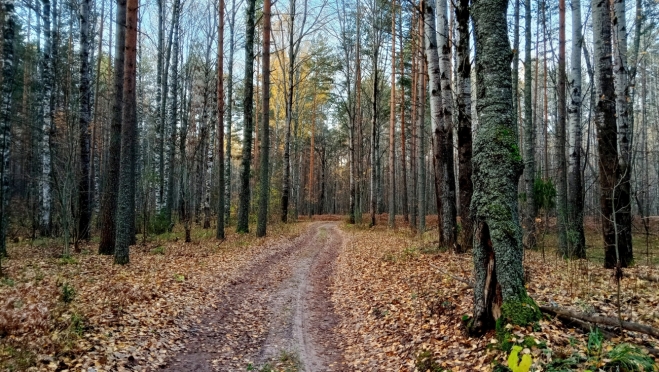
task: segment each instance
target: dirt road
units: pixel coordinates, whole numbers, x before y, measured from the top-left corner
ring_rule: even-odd
[[[330,299],[330,285],[334,262],[344,239],[335,222],[318,222],[309,225],[308,230],[292,241],[283,241],[274,247],[265,247],[264,252],[251,266],[224,288],[220,289],[222,301],[216,304],[209,304],[213,309],[204,315],[198,328],[191,328],[188,332],[184,351],[172,357],[164,370],[169,371],[253,371],[276,369],[295,371],[341,371],[345,370],[335,334],[332,330],[338,321]]]

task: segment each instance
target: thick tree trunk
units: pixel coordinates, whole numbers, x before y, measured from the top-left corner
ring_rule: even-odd
[[[633,262],[632,239],[631,182],[633,138],[633,103],[630,93],[630,85],[628,65],[628,57],[625,0],[614,0],[613,5],[613,17],[612,21],[614,42],[614,77],[615,85],[619,156],[618,160],[619,168],[619,184],[614,192],[616,200],[616,226],[618,233],[618,249],[622,266],[626,267]]]
[[[581,165],[582,161],[581,148],[582,141],[581,118],[582,91],[581,86],[581,52],[583,40],[581,22],[581,0],[572,0],[572,42],[571,65],[571,74],[569,82],[570,102],[568,110],[569,124],[570,129],[569,134],[568,151],[569,155],[568,172],[568,228],[570,232],[568,243],[569,250],[568,257],[586,258],[583,219],[584,208],[583,191],[583,183]]]
[[[124,81],[123,85],[124,91],[123,97],[124,101],[121,136],[121,162],[116,224],[116,241],[114,262],[118,264],[127,264],[129,260],[129,246],[134,237],[131,225],[134,225],[135,217],[135,190],[136,182],[135,175],[137,132],[136,99],[136,65],[138,12],[139,0],[128,0],[126,15]]]
[[[459,193],[462,245],[464,251],[471,249],[473,244],[473,227],[471,211],[471,201],[473,192],[472,173],[472,160],[471,89],[470,32],[469,28],[470,14],[469,0],[460,0],[456,12],[456,17],[458,24],[459,40],[456,50],[458,64],[456,88],[457,98],[457,118],[458,128],[457,132],[459,172]]]
[[[245,233],[249,232],[249,221],[250,191],[249,186],[252,151],[253,117],[253,85],[254,51],[255,17],[255,0],[247,0],[247,14],[245,48],[245,76],[243,94],[243,116],[244,128],[242,156],[240,182],[241,186],[240,193],[237,226],[238,233]]]
[[[597,128],[597,135],[599,163],[600,195],[600,200],[602,231],[605,245],[605,267],[612,268],[616,266],[620,252],[617,245],[616,228],[615,198],[616,190],[619,186],[618,161],[615,95],[613,76],[612,58],[610,2],[606,0],[593,0],[592,4],[595,71],[595,96],[597,100],[595,106],[594,121]]]
[[[524,78],[524,128],[524,140],[525,144],[524,149],[525,164],[524,173],[524,180],[526,197],[525,212],[525,219],[523,225],[525,230],[523,241],[525,248],[531,248],[535,247],[536,241],[536,229],[535,220],[537,213],[535,198],[534,185],[536,174],[535,152],[536,148],[536,133],[533,116],[535,104],[532,108],[532,69],[531,64],[532,34],[531,20],[532,22],[531,1],[525,1],[525,55]],[[536,57],[536,88],[537,86],[537,61],[538,57]],[[536,90],[536,103],[537,101],[537,88]]]
[[[504,322],[526,324],[539,319],[540,315],[536,305],[528,296],[525,289],[522,260],[523,251],[518,213],[518,180],[524,167],[517,143],[517,132],[514,126],[512,107],[512,89],[510,65],[510,50],[506,18],[507,0],[475,0],[472,7],[476,45],[477,107],[479,118],[479,128],[474,143],[474,192],[472,204],[475,218],[474,257],[474,318],[470,328],[474,332],[479,333],[493,326],[495,320],[502,318]]]
[[[117,0],[116,19],[117,23],[114,66],[114,100],[112,110],[112,118],[110,131],[109,158],[105,179],[105,183],[101,200],[101,237],[99,248],[99,254],[111,255],[115,253],[117,198],[119,186],[121,149],[123,98],[125,45],[126,41],[126,0]]]
[[[269,144],[270,136],[269,132],[270,110],[270,47],[271,25],[271,0],[264,0],[263,15],[263,48],[262,53],[263,57],[262,70],[262,106],[263,110],[262,119],[261,149],[260,170],[260,190],[259,207],[256,234],[258,238],[266,235],[270,187],[269,184]]]
[[[90,58],[91,44],[89,19],[90,11],[90,4],[91,0],[82,0],[80,14],[80,82],[79,86],[80,96],[80,106],[79,121],[80,131],[79,135],[80,157],[80,168],[81,170],[78,188],[78,238],[82,240],[88,240],[90,236],[91,208],[92,203],[91,198],[90,157],[90,136],[89,127],[91,120],[91,73]]]
[[[15,37],[15,23],[14,0],[2,0],[0,3],[0,9],[4,18],[2,21],[2,73],[0,85],[0,189],[0,258],[7,256],[6,244],[8,223],[9,205],[9,165],[10,149],[12,141],[11,136],[12,106],[12,96],[14,85],[15,63],[14,47]],[[2,273],[1,264],[0,266],[0,276]]]

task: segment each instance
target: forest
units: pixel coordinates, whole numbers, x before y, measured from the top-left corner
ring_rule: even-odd
[[[0,370],[97,371],[149,370],[196,371],[640,371],[659,371],[659,153],[652,146],[659,133],[659,5],[647,0],[282,0],[0,0]]]

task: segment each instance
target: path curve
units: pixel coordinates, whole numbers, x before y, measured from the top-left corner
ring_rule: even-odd
[[[164,371],[232,371],[259,370],[267,364],[271,366],[284,365],[288,367],[295,364],[298,371],[346,371],[335,330],[339,317],[334,313],[330,288],[336,259],[343,242],[342,235],[335,222],[316,222],[309,225],[305,232],[292,241],[282,240],[283,249],[267,249],[240,275],[219,291],[221,300],[213,309],[202,316],[198,327],[189,329],[185,337],[185,346],[182,351],[171,357]]]

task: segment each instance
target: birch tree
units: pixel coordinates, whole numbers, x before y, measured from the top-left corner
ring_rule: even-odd
[[[612,24],[613,28],[613,45],[614,61],[613,65],[617,120],[618,163],[619,185],[615,191],[616,204],[615,208],[617,213],[615,222],[618,236],[617,242],[619,258],[622,267],[626,267],[632,263],[633,259],[632,243],[631,184],[633,137],[633,103],[630,93],[630,85],[628,59],[626,12],[626,0],[613,0]]]
[[[49,236],[51,232],[52,216],[52,163],[51,152],[52,146],[51,135],[54,131],[53,122],[54,113],[53,90],[53,34],[51,27],[51,4],[50,0],[42,0],[42,23],[44,39],[44,43],[41,61],[41,77],[42,87],[41,94],[42,136],[41,146],[42,150],[41,158],[40,193],[40,228],[42,236]]]
[[[6,242],[7,236],[9,205],[9,165],[10,149],[12,141],[11,135],[12,129],[12,96],[14,85],[15,63],[16,65],[14,50],[15,37],[14,33],[16,20],[15,22],[14,0],[2,0],[0,3],[3,19],[2,26],[2,73],[0,83],[0,189],[0,259],[7,255]],[[0,274],[2,273],[0,264]]]
[[[568,152],[569,156],[568,169],[568,242],[570,250],[569,256],[581,258],[586,258],[583,220],[584,207],[583,194],[583,183],[581,166],[582,158],[581,106],[582,102],[581,76],[581,51],[583,42],[581,12],[581,0],[572,0],[572,40],[571,63],[571,74],[568,83],[570,98],[568,110],[569,130]]]
[[[437,209],[441,224],[440,241],[441,246],[460,251],[457,245],[456,206],[455,202],[456,198],[455,179],[453,156],[453,99],[451,77],[451,42],[449,36],[447,0],[437,0],[437,32],[438,46],[441,50],[440,59],[441,92],[442,100],[442,119],[434,129],[436,146],[439,146],[439,162],[440,166],[438,170],[441,182],[441,191],[440,195],[441,207]]]

